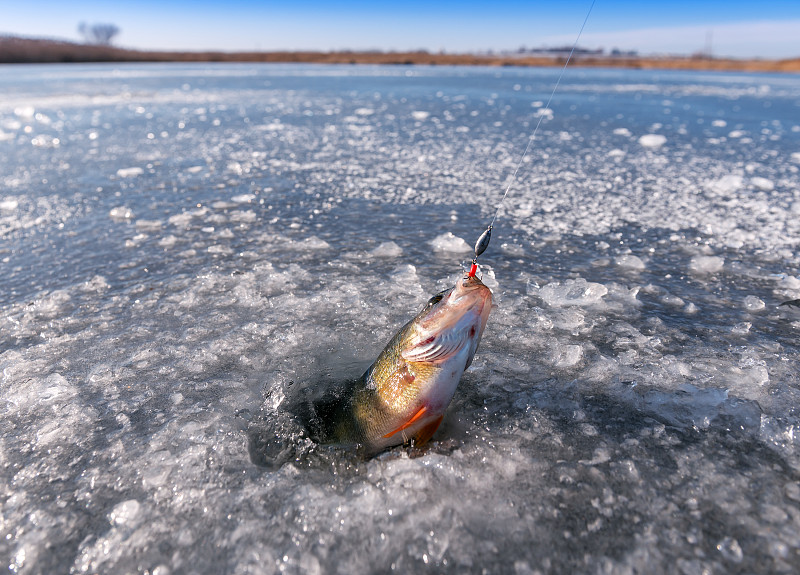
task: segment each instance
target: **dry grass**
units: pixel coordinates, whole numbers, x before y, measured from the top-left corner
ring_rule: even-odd
[[[426,52],[181,52],[163,52],[130,50],[108,46],[87,45],[60,41],[6,37],[0,37],[0,63],[129,62],[261,62],[357,64],[492,66],[563,66],[564,58],[472,55],[466,54],[434,54]],[[800,73],[800,58],[781,60],[748,60],[705,58],[645,58],[580,56],[572,58],[574,66],[649,69],[670,69]]]

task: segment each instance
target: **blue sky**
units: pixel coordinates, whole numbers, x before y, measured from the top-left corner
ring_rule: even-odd
[[[413,50],[461,52],[572,44],[592,0],[537,1],[496,0],[491,2],[395,0],[391,2],[358,0],[336,1],[304,0],[279,2],[246,0],[162,0],[118,1],[101,0],[0,0],[0,33],[79,40],[78,23],[115,23],[121,30],[115,44],[129,48],[183,50],[339,50],[344,49]],[[580,45],[589,48],[638,50],[642,53],[690,53],[703,49],[709,36],[715,56],[779,58],[800,57],[800,0],[770,0],[763,2],[732,0],[709,0],[649,2],[641,0],[597,0]]]

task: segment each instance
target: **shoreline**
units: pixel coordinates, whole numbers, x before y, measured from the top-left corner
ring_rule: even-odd
[[[207,62],[356,64],[516,67],[559,67],[564,65],[565,56],[486,55],[431,53],[422,51],[406,52],[366,52],[346,51],[328,52],[306,51],[252,52],[225,52],[215,51],[191,52],[145,51],[51,40],[0,37],[0,64],[164,62]],[[755,72],[772,73],[800,73],[800,57],[782,60],[740,59],[699,57],[620,57],[575,55],[569,64],[574,67],[596,67],[642,69]]]

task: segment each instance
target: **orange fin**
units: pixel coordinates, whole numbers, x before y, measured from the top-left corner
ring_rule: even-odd
[[[388,438],[405,429],[410,426],[414,423],[425,414],[427,410],[427,406],[423,406],[413,417],[396,429],[387,434],[382,437]]]
[[[414,437],[414,442],[416,446],[420,446],[426,443],[434,434],[440,425],[443,419],[442,415],[419,430]]]

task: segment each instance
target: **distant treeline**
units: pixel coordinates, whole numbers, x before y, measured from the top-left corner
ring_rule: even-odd
[[[85,44],[54,40],[22,38],[6,36],[0,38],[0,63],[10,64],[33,63],[110,62],[262,62],[354,64],[438,65],[526,66],[562,66],[565,56],[485,55],[431,53],[423,51],[407,52],[237,52],[179,52],[130,50],[107,45]],[[652,69],[684,69],[777,72],[800,72],[800,58],[781,60],[744,60],[694,57],[674,58],[604,56],[593,54],[577,54],[572,61],[574,66],[617,67]]]

